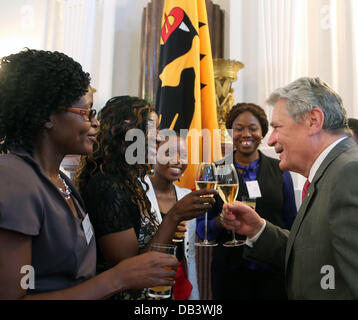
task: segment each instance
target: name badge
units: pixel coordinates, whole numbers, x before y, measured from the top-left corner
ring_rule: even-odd
[[[261,196],[260,188],[257,180],[252,180],[254,181],[250,181],[246,182],[246,184],[248,192],[250,198],[260,198]]]
[[[82,226],[85,234],[87,244],[88,246],[93,236],[93,232],[92,225],[90,221],[89,216],[87,213],[86,215],[82,222]]]

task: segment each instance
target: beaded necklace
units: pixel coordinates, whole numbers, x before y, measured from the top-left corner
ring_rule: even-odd
[[[69,200],[71,197],[71,190],[67,184],[66,183],[64,179],[59,175],[58,176],[60,180],[61,180],[65,187],[65,190],[62,189],[64,188],[58,187],[58,188],[63,195],[66,200]]]

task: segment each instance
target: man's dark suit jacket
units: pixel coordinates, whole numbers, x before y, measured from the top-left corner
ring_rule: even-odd
[[[247,258],[265,262],[280,268],[285,268],[287,292],[290,299],[358,299],[358,146],[351,138],[346,138],[337,144],[329,153],[320,166],[313,179],[290,232],[277,227],[268,222],[263,232],[252,248],[246,248],[245,254]]]

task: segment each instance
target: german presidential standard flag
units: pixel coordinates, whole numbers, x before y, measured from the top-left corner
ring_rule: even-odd
[[[156,107],[161,120],[161,129],[170,128],[179,133],[181,129],[189,129],[188,137],[188,168],[180,182],[181,186],[193,189],[194,185],[195,163],[213,161],[221,159],[220,136],[215,128],[218,130],[214,77],[210,39],[205,0],[166,0],[164,4],[160,45],[159,82],[156,100]]]

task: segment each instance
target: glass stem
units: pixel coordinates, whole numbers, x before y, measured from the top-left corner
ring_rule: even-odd
[[[207,238],[207,221],[208,219],[207,215],[208,215],[206,211],[205,214],[205,237],[204,241],[207,242],[208,241]]]
[[[236,242],[235,231],[232,231],[233,239],[234,244]]]

